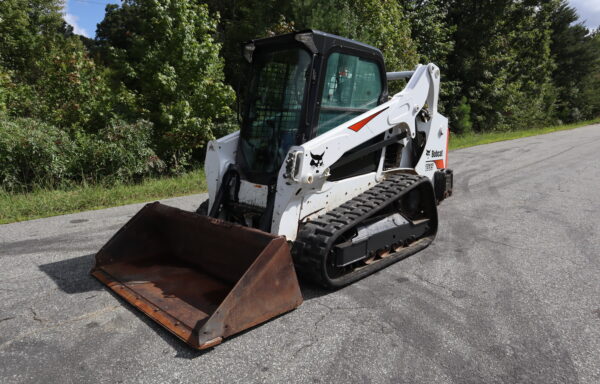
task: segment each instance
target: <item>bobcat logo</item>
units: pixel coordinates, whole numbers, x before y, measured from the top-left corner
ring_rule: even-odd
[[[323,161],[322,159],[325,153],[324,151],[321,155],[316,155],[311,152],[310,153],[312,159],[310,163],[311,166],[315,167],[319,167],[323,165]]]
[[[429,150],[426,150],[426,156],[428,156],[429,157],[431,153],[431,150],[427,149]]]

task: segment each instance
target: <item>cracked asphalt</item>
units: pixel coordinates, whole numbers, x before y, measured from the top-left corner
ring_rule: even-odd
[[[196,352],[113,295],[89,275],[94,253],[143,205],[138,204],[0,226],[0,382],[5,383],[74,383],[95,382],[118,383],[240,382],[481,383],[600,383],[600,124],[573,130],[458,150],[450,153],[450,163],[455,172],[455,195],[440,206],[440,229],[436,240],[429,248],[349,287],[330,293],[303,285],[304,304],[296,310],[231,339],[206,352]],[[192,210],[203,200],[201,195],[165,200],[168,204]]]

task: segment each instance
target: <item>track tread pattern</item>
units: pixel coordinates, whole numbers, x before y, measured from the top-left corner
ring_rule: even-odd
[[[429,181],[426,177],[412,174],[396,174],[388,176],[385,180],[368,190],[319,217],[306,223],[298,234],[293,251],[296,268],[301,276],[327,288],[334,288],[328,282],[324,281],[322,274],[323,263],[332,244],[342,233],[356,225],[401,197],[406,192],[424,180]],[[364,275],[342,284],[346,285],[363,277]]]

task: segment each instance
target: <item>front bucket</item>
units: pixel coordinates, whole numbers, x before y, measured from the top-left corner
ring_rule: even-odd
[[[224,338],[261,323],[297,307],[303,302],[286,238],[163,205],[157,202],[147,205],[116,233],[96,255],[96,264],[90,273],[116,293],[194,348],[203,349],[219,344]]]

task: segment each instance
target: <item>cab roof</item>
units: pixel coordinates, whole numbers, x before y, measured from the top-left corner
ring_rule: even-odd
[[[273,50],[284,49],[300,45],[312,52],[310,53],[324,55],[333,48],[337,47],[341,47],[359,51],[364,54],[371,55],[383,61],[383,55],[379,49],[367,44],[340,36],[313,29],[306,29],[300,31],[269,37],[250,40],[242,44],[242,50],[251,43],[255,50]]]

